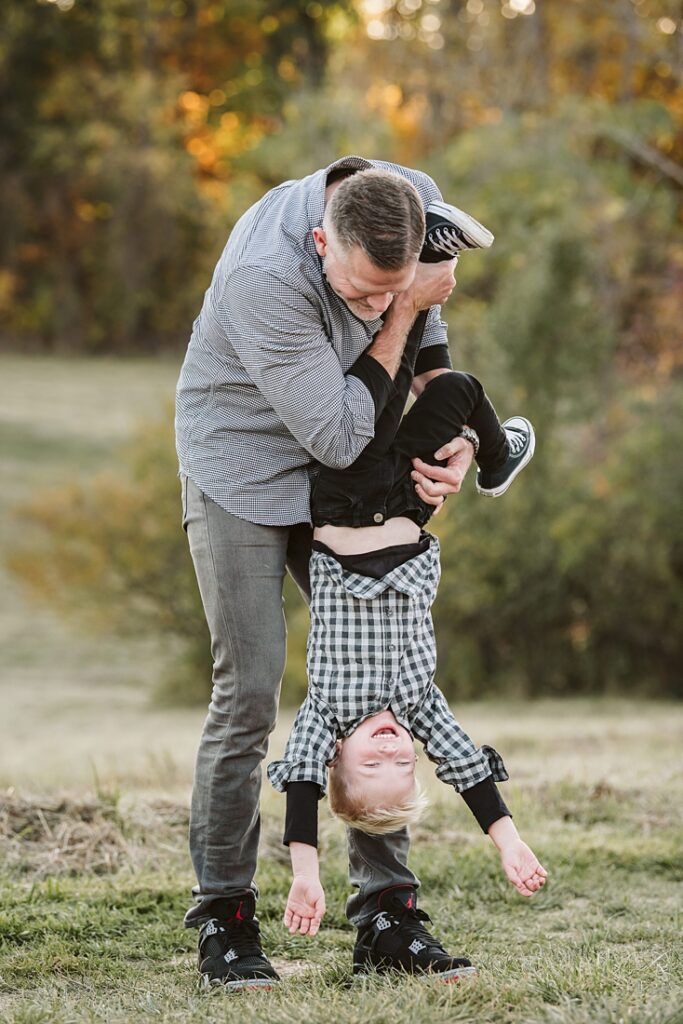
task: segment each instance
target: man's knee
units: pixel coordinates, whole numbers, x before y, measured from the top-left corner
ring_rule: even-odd
[[[228,646],[214,647],[213,687],[209,714],[215,721],[231,719],[237,724],[249,721],[257,732],[269,733],[275,725],[280,684],[284,670],[286,651],[284,630],[282,637],[269,644],[255,645],[252,649],[243,648],[235,654]]]

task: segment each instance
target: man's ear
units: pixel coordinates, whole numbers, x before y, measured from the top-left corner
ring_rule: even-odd
[[[327,239],[325,231],[322,227],[315,227],[312,231],[313,238],[318,255],[322,258],[326,257],[327,245]]]

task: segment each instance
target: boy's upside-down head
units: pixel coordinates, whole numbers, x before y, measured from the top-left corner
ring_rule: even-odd
[[[397,831],[418,820],[427,804],[415,775],[416,757],[411,734],[399,724],[391,711],[386,709],[363,720],[350,735],[337,741],[337,751],[334,761],[329,764],[329,801],[332,812],[350,826],[370,834],[381,835]]]

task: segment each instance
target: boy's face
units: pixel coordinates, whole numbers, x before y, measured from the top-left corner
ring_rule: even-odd
[[[365,806],[390,806],[414,793],[416,756],[411,735],[405,728],[399,725],[391,711],[385,710],[364,720],[351,735],[341,740],[335,770],[343,772],[347,787],[355,793],[363,793]]]

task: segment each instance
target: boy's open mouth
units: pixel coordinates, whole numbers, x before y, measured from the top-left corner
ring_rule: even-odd
[[[396,729],[390,726],[384,725],[371,734],[371,738],[397,737],[398,733]]]

